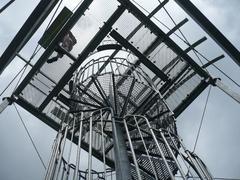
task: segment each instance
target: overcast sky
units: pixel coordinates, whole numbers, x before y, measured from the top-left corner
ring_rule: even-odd
[[[240,158],[239,154],[240,150],[240,144],[239,140],[240,134],[240,112],[239,105],[214,86],[211,91],[210,98],[196,150],[196,152],[204,161],[210,170],[214,177],[240,178]],[[39,180],[43,178],[44,174],[44,170],[42,165],[38,158],[16,113],[13,106],[9,106],[0,116],[0,179],[7,180],[23,180],[30,179]],[[240,0],[200,0],[202,1],[193,0],[194,4],[201,10],[238,49],[240,49],[240,43],[239,39],[240,33],[240,22],[239,24],[240,15],[239,11],[240,7]],[[9,8],[0,15],[0,55],[4,51],[7,46],[33,9],[39,1],[25,0],[23,5],[23,1],[18,0]],[[207,91],[203,91],[202,95],[177,119],[178,130],[188,148],[192,150],[201,118]],[[23,118],[44,160],[46,165],[47,163],[53,140],[56,132],[34,117],[23,110],[20,110]],[[17,72],[23,64],[20,60],[15,60],[0,77],[0,91],[2,91],[6,85]],[[239,83],[240,72],[239,67],[235,64],[227,57],[216,64],[220,67]],[[220,49],[213,46],[210,40],[208,45],[199,47],[203,52],[211,57],[219,55],[223,53]],[[208,68],[214,77],[221,77],[223,81],[239,93],[239,88],[237,87],[212,68]],[[191,34],[190,30],[186,28],[190,37],[195,36],[197,32]],[[4,0],[0,2],[0,8],[8,1]],[[179,9],[176,9],[176,19],[178,14]],[[11,90],[4,95],[10,95]],[[151,6],[147,2],[146,7]],[[172,8],[171,3],[167,7]],[[141,0],[141,2],[146,2],[146,0]]]

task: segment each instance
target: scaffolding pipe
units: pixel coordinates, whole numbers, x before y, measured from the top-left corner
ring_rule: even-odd
[[[81,146],[82,132],[82,128],[83,122],[82,124],[83,117],[83,113],[81,113],[80,121],[79,126],[79,132],[78,145],[77,150],[76,163],[76,167],[74,171],[74,173],[73,180],[77,180],[79,175],[79,171],[78,173],[80,162]]]
[[[135,167],[138,179],[138,180],[142,180],[141,175],[139,169],[138,163],[136,157],[133,146],[130,135],[127,125],[125,118],[123,122],[124,124],[128,140],[132,154],[133,160]]]
[[[100,112],[101,120],[101,135],[102,147],[103,161],[104,176],[103,178],[105,179],[106,177],[106,165],[105,150],[105,145],[104,132],[103,117],[102,113],[103,113],[101,108]]]
[[[92,125],[93,117],[94,112],[92,112],[90,116],[89,129],[89,143],[88,158],[88,180],[92,180],[92,173],[91,175],[92,171],[92,130],[93,132],[92,127],[93,129]]]
[[[163,160],[164,164],[165,164],[170,176],[171,180],[175,180],[175,179],[171,170],[169,166],[162,150],[153,131],[153,130],[147,118],[143,116],[139,116],[143,118],[144,118],[146,122],[152,136],[158,149],[161,156]]]
[[[75,125],[76,117],[73,117],[73,122],[71,135],[70,144],[68,158],[66,166],[68,167],[66,167],[67,169],[66,176],[63,176],[63,178],[67,180],[69,176],[70,170],[70,161],[72,149],[73,141],[74,133],[75,129]]]
[[[117,124],[115,119],[113,110],[110,107],[111,113],[112,124],[113,134],[114,149],[115,159],[115,164],[116,176],[117,180],[131,180],[130,167],[130,165],[127,153],[126,148],[124,137],[122,132],[122,128],[118,123]]]
[[[155,179],[157,180],[158,178],[156,170],[150,157],[150,155],[148,151],[148,148],[147,147],[144,139],[139,126],[135,115],[134,117],[133,115],[136,125],[138,131],[143,144],[145,150],[149,161],[152,169],[154,173]]]
[[[60,151],[60,153],[56,160],[56,168],[54,169],[53,176],[51,179],[53,178],[53,179],[57,180],[59,175],[60,169],[61,167],[63,154],[65,146],[67,134],[69,129],[69,123],[68,125],[69,121],[65,126],[64,135],[62,141],[63,144],[61,144]],[[57,169],[57,173],[56,171]]]
[[[169,130],[167,132],[175,148],[178,149],[178,148],[170,133]],[[187,163],[185,161],[183,157],[182,153],[179,152],[179,154],[185,166],[188,167]],[[194,176],[190,169],[188,168],[188,171],[193,178],[193,180],[194,180]]]
[[[62,120],[61,125],[61,130],[60,128],[54,141],[54,142],[52,150],[52,155],[51,155],[49,163],[45,177],[45,180],[48,180],[50,178],[53,168],[53,167],[55,164],[56,159],[57,155],[57,152],[59,148],[61,141],[62,136],[62,132],[64,128],[64,124]],[[61,108],[59,108],[58,111],[59,114]]]
[[[184,144],[183,144],[181,140],[180,139],[181,146],[182,146],[190,161],[191,163],[192,161],[192,164],[195,168],[197,173],[201,179],[205,179],[203,172],[202,173],[201,168],[200,170],[198,165],[197,165],[195,160],[190,153],[186,148]]]
[[[166,139],[162,131],[162,129],[158,130],[160,131],[160,134],[164,142],[167,147],[167,148],[169,151],[177,166],[180,172],[180,174],[181,174],[183,179],[186,180],[185,174],[184,173],[178,161],[173,152]]]

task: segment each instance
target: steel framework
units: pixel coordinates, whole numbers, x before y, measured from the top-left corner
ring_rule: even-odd
[[[189,20],[185,19],[165,33],[151,18],[167,4],[168,0],[163,1],[146,16],[131,0],[113,0],[104,2],[110,3],[112,8],[105,13],[96,24],[98,24],[84,31],[89,31],[87,37],[80,37],[81,41],[70,53],[60,45],[66,33],[70,31],[77,34],[84,19],[91,19],[92,15],[98,16],[96,9],[96,1],[90,0],[85,0],[64,22],[56,36],[49,43],[44,51],[9,99],[8,97],[0,107],[0,113],[10,103],[15,102],[33,114],[58,132],[53,145],[51,156],[44,180],[71,179],[115,179],[119,180],[134,179],[192,179],[196,178],[205,179],[213,179],[203,161],[195,154],[187,150],[177,132],[176,119],[209,85],[217,85],[234,99],[240,103],[239,95],[227,89],[218,79],[214,79],[204,68],[222,58],[222,55],[203,66],[198,65],[188,53],[207,39],[203,38],[188,46],[184,51],[170,36]],[[18,53],[31,37],[58,1],[47,2],[42,0],[1,57],[0,74],[16,55],[26,62]],[[229,42],[217,30],[208,32],[214,36],[228,53],[237,63],[239,51],[229,45]],[[55,56],[58,50],[64,53],[63,58],[52,64],[47,64],[47,59]],[[204,17],[201,13],[194,14],[186,1],[176,1],[195,17]],[[81,148],[88,152],[88,158],[84,158]],[[200,20],[201,26],[207,29],[209,22],[204,23]],[[29,27],[30,22],[35,22],[33,26]],[[42,16],[35,16],[40,12]]]

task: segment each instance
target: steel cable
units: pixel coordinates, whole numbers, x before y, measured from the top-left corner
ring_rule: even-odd
[[[198,130],[196,139],[194,144],[193,153],[195,151],[199,137],[201,130],[204,118],[206,113],[207,105],[208,103],[211,90],[211,87],[213,86],[209,86],[209,88],[207,96],[204,107],[203,112],[201,118],[200,124]]]
[[[218,67],[216,65],[212,64],[213,67],[215,68],[227,78],[231,81],[236,85],[239,87],[240,87],[240,84],[238,83],[234,80],[222,70]],[[200,56],[208,62],[211,61],[207,58],[201,53],[194,48],[193,51],[200,55]],[[177,37],[183,42],[187,45],[189,45],[189,43],[185,40],[186,39],[179,36],[179,35],[174,32],[173,34],[177,36],[175,37]],[[152,17],[156,20],[166,28],[169,30],[171,29],[157,18],[154,16]],[[137,4],[141,9],[148,13],[150,12],[147,10],[142,6],[134,0],[132,1]],[[199,60],[200,60],[199,56],[198,59]]]
[[[33,146],[42,164],[45,170],[46,170],[46,166],[37,148],[34,142],[32,137],[27,128],[26,125],[23,120],[22,115],[21,117],[20,113],[15,104],[13,104],[18,115],[20,120],[21,120],[21,122],[24,128],[27,133],[28,136],[31,142],[31,143]]]

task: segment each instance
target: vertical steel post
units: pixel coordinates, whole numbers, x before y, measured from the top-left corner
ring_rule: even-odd
[[[163,139],[164,142],[167,147],[167,148],[169,151],[177,166],[180,172],[180,174],[181,174],[183,179],[186,180],[185,174],[184,173],[179,163],[172,150],[170,146],[167,141],[167,140],[164,135],[163,132],[163,130],[162,129],[158,130],[160,131],[160,134]]]
[[[61,125],[61,127],[58,131],[57,135],[54,141],[54,143],[52,149],[52,154],[50,158],[46,174],[45,175],[45,180],[48,180],[51,176],[56,160],[57,156],[57,152],[59,148],[61,141],[62,136],[62,132],[64,128],[64,125],[62,120]],[[59,112],[61,108],[59,108],[58,111]]]
[[[190,153],[186,148],[182,141],[180,139],[179,143],[180,141],[181,145],[183,148],[188,157],[192,163],[192,164],[195,168],[196,169],[196,173],[198,174],[201,179],[205,179],[204,175],[200,169],[199,169],[198,165],[197,165],[195,160]]]
[[[119,180],[131,180],[130,167],[130,165],[126,149],[126,146],[123,134],[121,125],[118,123],[116,123],[116,119],[115,119],[113,110],[111,109],[112,128],[113,134],[114,149],[115,161],[116,179]]]
[[[72,150],[73,140],[75,127],[76,117],[73,117],[73,122],[71,136],[70,142],[70,146],[69,151],[67,165],[66,163],[67,169],[66,176],[63,176],[66,178],[63,178],[67,180],[69,176],[70,170],[70,161]]]
[[[155,179],[157,180],[158,178],[158,176],[155,168],[153,164],[153,162],[150,157],[150,155],[148,151],[148,148],[147,147],[144,139],[139,126],[137,121],[136,116],[134,116],[134,120],[136,124],[137,129],[141,138],[142,142],[144,146],[144,148],[146,152],[148,158],[152,169],[154,173]]]
[[[126,145],[123,132],[122,131],[123,129],[120,123],[118,122],[116,122],[117,118],[115,117],[118,117],[120,112],[119,107],[118,94],[115,82],[115,76],[116,75],[112,74],[112,86],[110,86],[111,96],[110,95],[111,102],[113,109],[111,107],[111,114],[113,131],[114,151],[115,158],[116,176],[117,180],[128,180],[132,179],[131,176],[130,167],[130,163],[128,157],[127,151],[126,149]],[[118,118],[118,121],[119,120],[123,121],[123,119]]]
[[[172,134],[168,131],[170,130],[167,130],[169,136],[175,148],[178,149],[178,147],[175,142],[171,135]],[[187,163],[185,161],[183,157],[182,153],[179,152],[179,154],[185,166],[188,167]],[[193,174],[189,168],[188,169],[188,171],[191,176],[194,177]],[[192,179],[194,180],[194,178]]]
[[[64,136],[62,140],[63,144],[61,144],[60,151],[60,153],[56,160],[56,167],[53,174],[53,177],[50,178],[57,180],[58,178],[61,166],[63,154],[65,146],[67,135],[69,128],[69,119],[67,125],[66,123],[64,130],[65,128],[64,132]],[[67,114],[66,115],[67,117]],[[55,171],[56,170],[58,171]]]
[[[194,158],[196,162],[202,171],[205,176],[208,180],[212,180],[212,178],[210,174],[208,172],[206,168],[203,164],[203,162],[197,157],[199,156],[195,156]]]
[[[52,173],[53,167],[55,164],[56,159],[57,155],[57,151],[59,147],[61,141],[60,141],[62,137],[62,133],[60,132],[63,130],[63,126],[60,131],[59,129],[59,131],[54,141],[54,143],[52,149],[52,153],[49,163],[45,177],[45,180],[48,180],[50,177]]]
[[[133,159],[137,175],[138,179],[138,180],[142,180],[141,175],[140,173],[138,164],[134,150],[134,149],[131,139],[127,124],[125,118],[123,121],[125,128],[128,140],[132,154]]]
[[[76,163],[76,167],[74,173],[73,180],[77,180],[79,175],[78,170],[79,170],[80,160],[81,146],[82,132],[82,128],[83,122],[82,124],[83,117],[83,113],[81,113],[81,116],[79,126],[79,132],[78,145],[77,150]]]
[[[146,122],[152,136],[158,149],[161,156],[163,160],[164,164],[165,164],[168,171],[171,179],[173,180],[175,179],[171,170],[164,155],[163,151],[159,144],[154,132],[153,131],[153,130],[147,118],[143,116],[140,116],[145,119]]]
[[[104,133],[103,135],[104,131],[103,118],[102,112],[103,114],[102,110],[100,110],[101,122],[101,138],[102,144],[101,142],[102,147],[103,161],[104,175],[104,180],[106,177],[106,165],[105,150],[105,144]]]
[[[89,143],[88,158],[88,180],[91,180],[92,178],[92,135],[93,129],[92,131],[93,126],[92,128],[93,125],[92,120],[93,122],[93,117],[92,117],[94,113],[91,113],[89,125]]]

